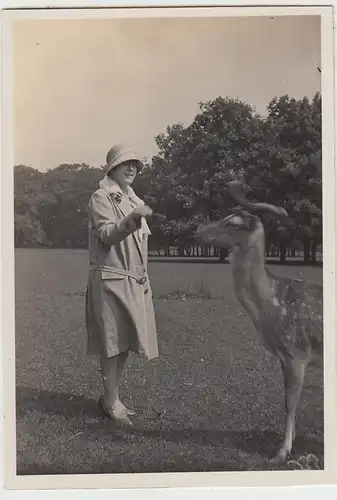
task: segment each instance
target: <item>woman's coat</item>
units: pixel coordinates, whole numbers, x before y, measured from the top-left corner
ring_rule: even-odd
[[[151,287],[147,270],[148,242],[149,229],[144,218],[140,229],[132,233],[129,224],[130,215],[136,205],[143,203],[129,187],[129,197],[123,194],[115,181],[105,178],[97,191],[93,193],[89,203],[89,250],[90,268],[86,296],[86,310],[87,350],[88,354],[103,354],[109,358],[127,350],[143,355],[148,359],[158,357],[158,345]]]

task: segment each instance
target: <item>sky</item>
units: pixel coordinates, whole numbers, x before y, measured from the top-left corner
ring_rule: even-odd
[[[157,152],[155,136],[164,132],[167,126],[179,122],[189,125],[197,113],[199,101],[213,100],[219,96],[242,99],[264,115],[271,98],[287,94],[294,98],[311,97],[321,89],[320,74],[317,68],[320,64],[320,18],[315,16],[278,16],[274,17],[137,19],[55,20],[16,21],[13,30],[13,81],[14,163],[27,165],[42,171],[67,163],[83,162],[96,167],[104,164],[107,151],[115,144],[120,142],[132,144],[141,156],[149,158]]]

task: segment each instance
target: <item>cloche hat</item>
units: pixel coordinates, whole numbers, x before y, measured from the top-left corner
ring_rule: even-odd
[[[135,161],[137,165],[137,173],[139,173],[144,166],[142,162],[137,154],[131,146],[122,144],[119,144],[112,147],[108,152],[106,158],[106,169],[107,173],[112,169],[123,163],[127,161]]]

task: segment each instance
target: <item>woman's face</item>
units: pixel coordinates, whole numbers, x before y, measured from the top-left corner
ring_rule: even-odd
[[[122,189],[132,184],[137,174],[137,166],[136,162],[130,161],[121,164],[112,170],[110,174],[111,178],[117,182]]]

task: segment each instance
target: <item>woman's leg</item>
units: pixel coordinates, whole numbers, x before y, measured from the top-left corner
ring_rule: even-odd
[[[118,355],[118,386],[119,386],[125,366],[129,354],[129,350],[124,352]],[[118,392],[117,403],[122,406],[128,416],[129,414],[130,416],[135,415],[134,411],[127,408],[124,405],[120,400],[119,398],[119,394]]]
[[[118,387],[122,378],[123,371],[125,367],[126,362],[128,357],[128,351],[124,351],[126,352],[120,353],[117,357],[117,369],[118,385]]]
[[[103,410],[114,420],[123,424],[131,425],[131,421],[127,418],[127,410],[119,401],[119,385],[122,373],[127,357],[127,353],[121,353],[123,354],[108,358],[103,355],[100,356],[100,365],[104,391],[103,402]],[[132,413],[128,411],[129,415]]]
[[[118,356],[114,356],[108,358],[101,354],[100,357],[100,368],[102,377],[104,393],[104,402],[107,407],[113,408],[118,398],[118,386],[119,382],[118,371]]]

